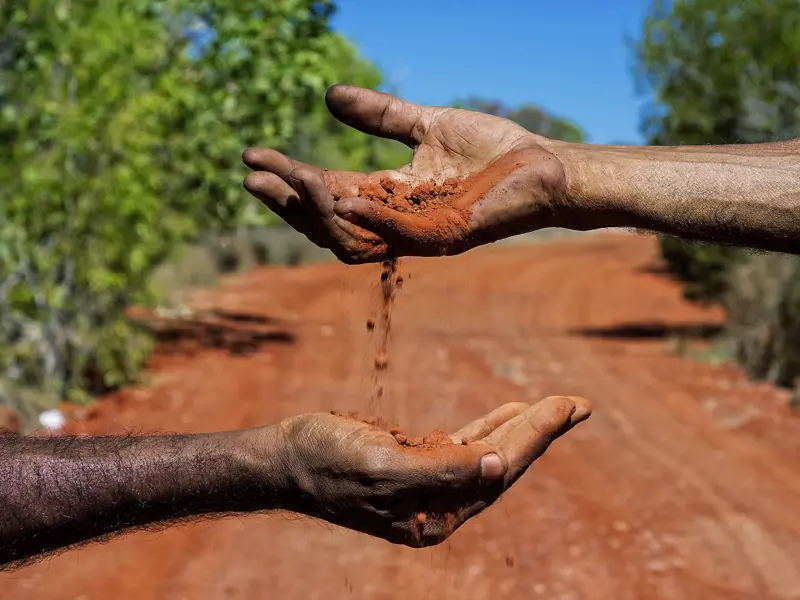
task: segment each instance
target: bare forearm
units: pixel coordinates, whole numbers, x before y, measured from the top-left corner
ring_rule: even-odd
[[[238,442],[247,432],[179,436],[30,438],[8,435],[0,436],[0,568],[19,565],[35,557],[98,538],[103,538],[128,529],[145,527],[212,514],[281,508],[286,499],[277,468],[243,449],[249,446]],[[268,440],[264,452],[270,453]]]
[[[690,238],[727,243],[783,252],[800,253],[800,140],[779,143],[719,146],[652,147],[593,146],[589,145],[554,143],[553,150],[566,166],[569,203],[586,209],[580,228],[625,227],[671,233]]]

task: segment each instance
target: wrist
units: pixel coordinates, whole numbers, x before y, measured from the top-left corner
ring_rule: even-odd
[[[547,148],[562,164],[566,178],[566,185],[563,196],[559,201],[560,206],[558,211],[557,226],[580,231],[614,227],[628,227],[637,226],[631,220],[624,199],[618,188],[623,182],[623,178],[617,176],[622,172],[622,155],[608,155],[605,151],[615,148],[548,140]]]
[[[297,497],[297,491],[291,480],[288,454],[291,450],[286,442],[284,431],[280,424],[251,429],[214,434],[231,467],[231,471],[237,474],[232,481],[227,482],[234,490],[236,497],[240,499],[232,510],[243,512],[283,509],[292,509]]]
[[[314,457],[320,451],[304,432],[307,425],[312,422],[314,415],[303,415],[287,419],[269,427],[252,430],[260,440],[259,447],[268,446],[270,450],[269,473],[264,474],[281,499],[281,504],[279,508],[317,518],[330,519],[320,500],[318,490],[320,476],[309,465],[312,461],[308,461],[309,447]]]

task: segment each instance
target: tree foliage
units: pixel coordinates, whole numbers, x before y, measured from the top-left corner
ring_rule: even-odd
[[[148,351],[149,340],[124,317],[127,305],[152,301],[149,282],[152,271],[184,241],[205,232],[267,221],[269,213],[242,194],[241,150],[248,145],[264,145],[287,150],[302,150],[310,160],[329,158],[352,169],[398,158],[394,146],[378,145],[332,124],[320,99],[327,85],[341,81],[373,87],[380,84],[380,74],[345,40],[328,29],[332,6],[328,0],[35,0],[0,0],[0,315],[0,377],[11,383],[47,389],[57,396],[78,398],[131,379]]]
[[[477,98],[469,98],[471,99],[456,101],[455,106],[509,119],[532,132],[547,138],[571,142],[581,142],[585,140],[585,134],[577,125],[568,120],[551,115],[534,105],[525,105],[515,108],[509,107],[500,101]]]
[[[662,145],[745,143],[800,138],[800,28],[800,4],[795,0],[656,0],[645,21],[642,38],[636,48],[639,83],[652,96],[643,123],[643,130],[650,143]]]

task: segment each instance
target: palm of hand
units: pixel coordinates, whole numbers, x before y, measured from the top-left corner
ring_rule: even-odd
[[[470,423],[448,437],[440,432],[439,437],[425,438],[430,443],[421,447],[405,447],[390,433],[358,420],[329,414],[308,414],[284,422],[283,430],[290,462],[284,465],[301,497],[307,500],[302,510],[306,514],[398,543],[414,546],[425,546],[441,542],[466,521],[494,502],[559,435],[590,415],[590,407],[584,399],[552,396],[531,407],[523,403],[509,403]]]
[[[477,510],[464,495],[447,493],[440,473],[433,470],[438,465],[448,477],[457,472],[462,476],[466,473],[470,483],[475,482],[474,471],[480,456],[487,451],[488,446],[467,448],[451,443],[451,448],[444,447],[438,452],[435,466],[432,457],[404,449],[391,433],[355,419],[325,414],[311,414],[291,420],[287,432],[296,462],[292,469],[297,485],[305,497],[314,499],[313,505],[307,507],[307,514],[349,528],[376,535],[393,542],[416,546],[429,545],[440,541]],[[428,515],[435,506],[437,514],[421,523],[418,514]],[[501,485],[493,488],[495,497],[503,490]],[[492,492],[492,488],[480,489],[485,494]]]
[[[507,119],[459,109],[438,109],[415,151],[411,164],[398,170],[402,174],[410,175],[420,182],[432,179],[460,178],[469,176],[485,168],[492,162],[526,142],[530,143],[531,133]]]
[[[487,243],[529,229],[553,224],[550,199],[551,192],[565,185],[563,169],[554,156],[543,147],[546,141],[508,120],[488,115],[457,109],[431,109],[435,112],[414,150],[412,162],[396,170],[370,173],[366,180],[395,179],[413,187],[428,182],[440,183],[451,178],[464,181],[465,193],[459,195],[454,202],[431,207],[423,214],[414,215],[384,208],[358,196],[360,186],[364,184],[363,176],[328,172],[324,178],[335,198],[343,199],[334,206],[335,214],[359,227],[343,227],[345,233],[370,254],[427,256],[460,253],[474,246]]]

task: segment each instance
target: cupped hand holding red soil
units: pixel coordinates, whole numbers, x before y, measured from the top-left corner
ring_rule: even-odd
[[[293,160],[273,150],[252,147],[244,152],[244,162],[254,171],[245,180],[245,188],[317,245],[329,248],[346,263],[376,262],[399,256],[431,256],[456,254],[479,245],[547,226],[568,226],[574,212],[566,198],[566,179],[562,163],[550,150],[551,142],[505,119],[464,110],[414,105],[385,94],[348,86],[333,86],[325,97],[330,110],[337,119],[366,133],[400,141],[415,149],[412,162],[398,169],[367,174],[341,171],[325,171]]]
[[[375,420],[362,420],[337,414],[311,414],[292,418],[280,425],[285,447],[291,449],[281,464],[289,483],[288,505],[293,510],[397,543],[417,547],[430,546],[444,541],[461,525],[490,505],[523,474],[533,461],[543,454],[551,442],[590,415],[590,405],[585,399],[572,397],[549,397],[532,406],[522,403],[509,403],[474,421],[451,435],[437,430],[419,438],[409,437],[400,428],[388,429],[377,426]]]

